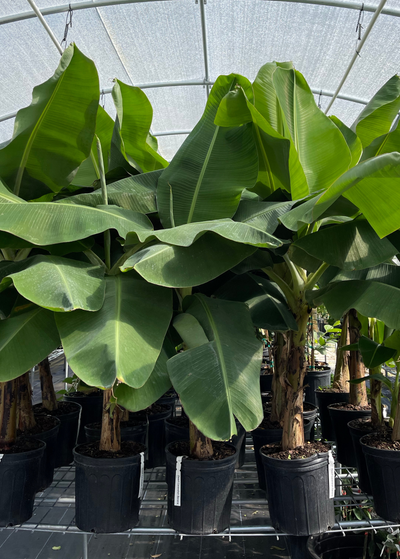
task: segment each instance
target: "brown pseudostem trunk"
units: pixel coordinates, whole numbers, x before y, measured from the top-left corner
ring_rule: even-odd
[[[115,452],[120,450],[121,446],[121,442],[120,421],[121,411],[118,405],[115,405],[112,410],[110,401],[113,397],[112,389],[106,389],[103,393],[103,406],[102,423],[100,443],[99,450],[102,450]]]
[[[400,440],[400,385],[397,391],[397,402],[395,397],[393,403],[392,401],[392,406],[395,405],[395,411],[393,428],[391,437],[394,442]],[[398,362],[396,363],[397,375],[398,375],[400,371],[400,363]],[[393,418],[393,411],[392,409],[391,414]]]
[[[125,409],[126,408],[121,408],[121,412],[120,419],[121,422],[125,422],[129,421],[129,410]]]
[[[350,352],[342,350],[340,348],[351,343],[350,342],[349,317],[347,312],[343,317],[342,326],[342,330],[337,349],[337,357],[333,382],[333,388],[337,389],[343,392],[349,392],[349,383],[350,377],[349,368]]]
[[[286,407],[286,377],[289,355],[289,347],[288,332],[277,332],[274,347],[274,369],[272,385],[271,421],[278,422],[283,426],[283,418]]]
[[[357,406],[368,406],[366,387],[366,383],[364,382],[355,384],[350,382],[350,404]],[[350,380],[362,378],[365,376],[365,368],[359,351],[350,351],[349,369],[350,371]],[[350,309],[348,313],[349,317],[350,341],[351,344],[357,344],[360,337],[360,332],[361,324],[357,317],[357,311],[354,309]]]
[[[381,395],[382,384],[380,380],[370,379],[370,389],[371,411],[371,422],[374,427],[379,428],[383,423],[383,411]],[[377,328],[376,319],[370,317],[369,322],[369,338],[378,343],[379,343],[379,333]],[[372,375],[381,373],[381,366],[377,366],[377,367],[369,369],[369,374]]]
[[[200,460],[210,458],[213,454],[213,450],[212,443],[211,439],[203,435],[191,421],[189,421],[190,448],[190,454]]]
[[[315,351],[314,334],[314,330],[316,322],[316,309],[314,308],[313,307],[310,318],[311,326],[310,332],[311,330],[311,363],[310,361],[311,369],[314,370],[315,368]]]
[[[303,386],[306,369],[305,348],[309,310],[308,306],[300,299],[297,313],[295,313],[295,318],[298,325],[298,331],[288,331],[289,349],[289,354],[285,386],[286,398],[286,408],[284,412],[283,423],[283,427],[282,450],[291,450],[304,445],[303,410]]]
[[[16,380],[5,382],[0,382],[0,450],[2,451],[9,450],[14,443],[16,438]]]
[[[39,363],[39,371],[41,388],[42,396],[42,406],[46,409],[50,411],[54,411],[58,409],[58,404],[54,388],[51,370],[50,369],[50,365],[48,357]]]
[[[29,379],[29,371],[17,379],[17,429],[23,432],[31,430],[36,426],[36,422],[33,411],[32,402],[32,391]]]

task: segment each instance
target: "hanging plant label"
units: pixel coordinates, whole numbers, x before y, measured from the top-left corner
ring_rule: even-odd
[[[145,461],[144,452],[140,452],[140,474],[139,487],[139,491],[138,496],[140,500],[143,497],[144,489],[144,467]]]
[[[335,467],[334,458],[332,452],[332,450],[329,450],[328,465],[329,497],[330,499],[335,497]]]
[[[0,454],[0,464],[4,456],[4,454]]]
[[[182,461],[184,457],[185,456],[179,456],[176,460],[175,486],[174,499],[174,506],[181,506],[181,475]]]

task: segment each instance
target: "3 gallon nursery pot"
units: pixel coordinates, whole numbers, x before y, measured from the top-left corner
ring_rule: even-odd
[[[196,460],[188,459],[189,441],[178,441],[168,445],[166,449],[166,479],[168,487],[168,513],[169,523],[172,528],[181,533],[192,534],[202,534],[219,533],[229,527],[236,456],[236,448],[229,443],[213,443],[214,449],[219,445],[232,451],[231,455],[218,460]],[[180,458],[181,449],[186,447],[185,456]],[[180,480],[176,473],[180,469]]]
[[[350,421],[364,417],[368,417],[372,414],[370,409],[362,409],[340,408],[344,404],[338,403],[327,406],[329,411],[334,431],[336,446],[336,457],[338,462],[345,466],[357,468],[357,464],[355,452],[350,432],[347,426]]]
[[[361,490],[371,496],[371,486],[365,456],[361,445],[360,440],[364,435],[369,433],[374,430],[372,426],[363,429],[362,424],[360,424],[358,420],[353,420],[348,423],[348,428],[352,439],[355,455],[358,474],[358,484]]]
[[[315,432],[314,427],[315,421],[317,416],[318,408],[316,405],[309,402],[303,402],[303,416],[304,420],[310,420],[310,425],[309,430],[310,428],[309,438],[306,437],[306,441],[307,440],[313,441]],[[306,426],[304,426],[305,436],[306,434]]]
[[[84,443],[86,439],[84,428],[85,425],[101,421],[103,408],[103,395],[102,391],[98,391],[87,393],[79,392],[74,392],[63,395],[63,400],[69,402],[74,402],[80,404],[82,409],[80,419],[80,423],[78,439],[78,444]]]
[[[305,536],[324,532],[335,523],[334,506],[333,498],[329,498],[329,452],[324,452],[302,459],[280,459],[267,455],[277,449],[275,445],[267,445],[260,450],[265,472],[271,521],[274,528],[295,536]]]
[[[125,442],[134,454],[123,457],[113,457],[111,452],[107,453],[110,457],[95,457],[87,455],[89,449],[98,449],[98,443],[93,443],[77,446],[74,450],[74,457],[76,468],[75,480],[76,512],[75,520],[78,528],[86,532],[109,533],[125,531],[135,526],[139,521],[140,493],[141,462],[144,468],[144,445],[132,442]]]
[[[318,366],[313,369],[307,368],[306,375],[304,379],[305,393],[305,401],[309,402],[317,406],[315,391],[320,387],[329,387],[331,383],[331,369],[327,366]]]
[[[58,409],[53,412],[49,411],[40,404],[33,406],[35,414],[49,414],[57,417],[60,421],[55,454],[55,459],[54,468],[70,465],[73,460],[73,448],[76,446],[81,410],[80,404],[73,402],[58,402]]]
[[[184,440],[189,440],[189,422],[188,418],[176,417],[172,417],[165,420],[166,446],[175,441]],[[235,467],[238,468],[242,467],[245,461],[245,438],[246,432],[244,428],[237,419],[236,421],[237,434],[232,437],[230,441],[235,447],[237,451],[236,458],[236,463]]]
[[[135,425],[129,425],[129,422],[121,422],[120,426],[121,432],[121,440],[125,441],[129,440],[143,444],[145,444],[146,440],[147,430],[147,422],[141,422]],[[86,440],[88,443],[95,442],[100,440],[101,432],[101,423],[94,423],[85,426],[85,430]]]
[[[374,501],[374,506],[376,513],[384,519],[391,522],[400,523],[400,450],[387,450],[370,446],[369,441],[373,435],[366,434],[360,440],[361,446],[365,456],[371,486],[371,490]]]
[[[326,391],[316,390],[315,393],[316,401],[319,411],[322,439],[330,441],[334,441],[334,431],[328,408],[329,405],[335,403],[349,403],[349,393],[334,391]]]
[[[57,443],[60,424],[60,419],[49,416],[53,421],[54,426],[50,429],[34,435],[35,438],[42,441],[46,444],[45,450],[43,454],[41,465],[39,471],[37,491],[42,491],[51,485],[54,474],[55,462],[57,451]]]
[[[1,527],[21,524],[29,519],[33,513],[34,500],[37,489],[38,476],[45,449],[45,443],[34,439],[29,439],[28,446],[29,449],[21,452],[5,453],[0,462],[0,525]]]
[[[145,410],[138,412],[130,413],[129,418],[139,419],[141,418],[148,421],[148,425],[146,445],[148,452],[148,457],[146,461],[146,468],[152,468],[165,465],[165,448],[166,444],[165,439],[165,431],[164,420],[172,416],[172,406],[156,403]]]

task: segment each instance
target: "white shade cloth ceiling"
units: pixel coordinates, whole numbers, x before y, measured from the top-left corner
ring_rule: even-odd
[[[335,92],[355,50],[358,33],[356,29],[362,3],[343,1],[343,7],[275,0],[207,0],[204,4],[209,80],[213,81],[222,73],[238,72],[253,80],[260,66],[266,62],[291,60],[297,69],[303,73],[314,92]],[[133,85],[190,82],[202,83],[207,78],[203,42],[200,0],[152,0],[75,10],[67,43],[74,41],[81,50],[96,63],[102,88],[110,90],[114,77]],[[33,12],[27,0],[0,0],[0,118],[30,104],[33,87],[49,78],[58,66],[59,53],[37,17],[2,23],[4,17]],[[378,18],[340,94],[367,101],[400,67],[400,16],[382,13]],[[159,149],[164,157],[170,160],[185,138],[186,134],[169,134],[178,131],[189,132],[201,116],[207,97],[207,88],[201,84],[145,88],[154,110],[152,131],[159,136]],[[350,126],[362,108],[363,104],[337,98],[330,111]],[[45,19],[60,43],[63,38],[66,18],[66,12],[45,15]],[[0,143],[11,138],[14,118],[0,122]],[[400,0],[388,0],[384,10],[400,14]],[[57,0],[35,0],[41,10],[57,6]],[[104,95],[105,109],[114,117],[115,113],[110,95]],[[364,30],[373,16],[373,11],[364,11],[362,23]],[[316,94],[323,110],[327,107],[330,97]],[[378,0],[368,0],[368,7],[378,6]],[[83,0],[71,0],[72,9]]]

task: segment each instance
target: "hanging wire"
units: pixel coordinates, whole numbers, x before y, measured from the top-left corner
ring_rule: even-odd
[[[321,109],[321,103],[322,93],[322,89],[321,89],[319,94],[318,101],[318,108]]]
[[[364,4],[363,2],[360,10],[356,27],[357,38],[356,41],[356,53],[360,56],[358,48],[360,42],[362,38],[362,31],[364,28],[362,24],[363,24],[365,12],[364,9]]]
[[[70,3],[66,18],[66,22],[64,30],[64,34],[63,38],[61,42],[61,46],[65,49],[67,48],[67,40],[69,29],[72,29],[72,26],[73,10]]]
[[[105,108],[105,93],[104,89],[101,90],[100,100],[100,104],[104,110]]]

